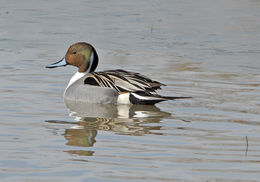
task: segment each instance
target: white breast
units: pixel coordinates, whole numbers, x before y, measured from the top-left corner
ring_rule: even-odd
[[[66,89],[73,84],[73,83],[87,74],[86,72],[82,73],[80,72],[76,72],[72,78],[71,78],[69,83]]]

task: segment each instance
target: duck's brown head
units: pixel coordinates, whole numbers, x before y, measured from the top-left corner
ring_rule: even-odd
[[[53,68],[62,66],[71,65],[78,67],[78,72],[88,72],[86,73],[92,72],[95,70],[98,64],[98,56],[93,46],[87,43],[83,42],[79,42],[70,46],[64,58],[57,62],[50,65],[46,66],[46,68]]]

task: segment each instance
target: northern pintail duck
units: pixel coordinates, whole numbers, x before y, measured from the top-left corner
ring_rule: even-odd
[[[186,98],[189,97],[176,97],[162,96],[156,93],[156,90],[162,88],[160,87],[165,85],[157,81],[155,81],[145,76],[135,72],[131,72],[120,69],[114,70],[109,70],[98,72],[94,72],[98,64],[98,56],[96,51],[93,46],[87,43],[83,42],[79,42],[74,44],[70,46],[64,58],[57,62],[46,66],[46,68],[53,68],[62,66],[71,65],[78,67],[78,71],[71,79],[64,93],[64,100],[69,100],[81,102],[93,103],[110,104],[110,103],[117,104],[139,104],[152,105],[162,101]]]

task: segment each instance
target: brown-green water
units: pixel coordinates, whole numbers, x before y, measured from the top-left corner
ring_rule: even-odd
[[[2,0],[0,8],[0,142],[0,181],[141,181],[258,181],[260,177],[260,25],[260,1],[252,0],[208,1],[204,0],[192,1],[161,0],[141,1],[83,1],[58,1],[38,0],[18,1]],[[69,45],[79,41],[86,41],[96,46],[100,59],[99,70],[120,68],[139,72],[168,85],[159,91],[163,95],[192,96],[192,99],[166,102],[158,104],[154,107],[126,106],[74,105],[70,103],[63,103],[62,94],[76,68],[69,67],[46,70],[45,65],[57,61],[63,57]]]

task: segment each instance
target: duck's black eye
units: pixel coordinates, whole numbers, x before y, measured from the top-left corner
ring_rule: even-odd
[[[78,52],[75,51],[73,52],[72,53],[72,54],[76,54]]]

